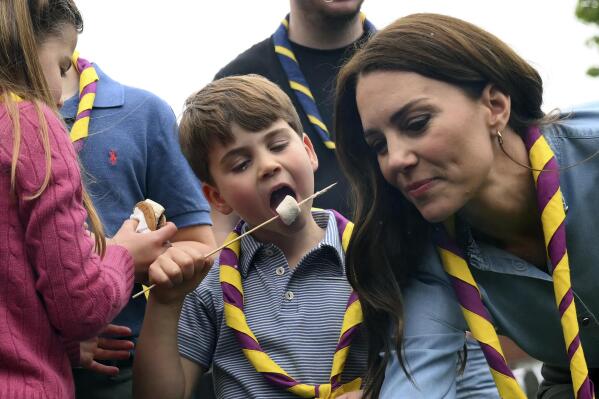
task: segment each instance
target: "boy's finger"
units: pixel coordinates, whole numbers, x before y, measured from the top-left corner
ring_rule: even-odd
[[[167,251],[167,253],[162,257],[169,257],[178,267],[182,276],[182,280],[188,280],[192,278],[194,273],[194,258],[182,247],[173,247]]]
[[[176,248],[187,255],[189,260],[185,267],[182,267],[185,280],[189,280],[193,278],[198,272],[204,269],[204,263],[205,259],[203,253],[192,247],[186,246],[179,246]]]
[[[203,258],[195,264],[195,274],[202,279],[207,275],[211,268],[213,264],[214,259],[211,257],[207,258]]]
[[[172,287],[172,284],[168,276],[164,271],[161,264],[157,261],[150,266],[149,273],[149,280],[152,284],[156,284],[157,286],[161,286]]]
[[[167,276],[172,285],[177,285],[183,283],[183,275],[181,267],[172,259],[165,256],[161,256],[160,262],[162,270]]]

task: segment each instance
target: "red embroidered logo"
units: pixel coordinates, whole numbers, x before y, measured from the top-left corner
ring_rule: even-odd
[[[116,165],[117,161],[117,155],[116,151],[111,149],[109,152],[109,160],[110,162],[113,166]]]

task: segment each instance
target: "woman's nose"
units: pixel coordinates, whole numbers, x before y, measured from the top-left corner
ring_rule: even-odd
[[[387,167],[392,170],[403,173],[415,165],[416,165],[418,159],[413,149],[406,140],[391,139],[387,143]]]

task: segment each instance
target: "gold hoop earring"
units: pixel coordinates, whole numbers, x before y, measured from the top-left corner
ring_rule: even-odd
[[[497,130],[496,134],[497,136],[498,141],[501,146],[503,146],[503,138],[502,134],[500,130]]]
[[[590,160],[599,154],[599,150],[595,152],[589,156],[579,161],[567,166],[554,169],[539,169],[533,168],[518,161],[508,154],[506,150],[503,145],[504,141],[501,131],[497,130],[496,134],[499,145],[503,153],[513,162],[520,166],[532,171],[541,172],[557,172],[566,170],[574,167],[586,162]]]

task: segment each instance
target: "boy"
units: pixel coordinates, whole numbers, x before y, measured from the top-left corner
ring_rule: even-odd
[[[243,238],[235,251],[223,250],[221,257],[198,288],[193,289],[202,278],[203,267],[179,267],[167,261],[154,264],[149,275],[157,285],[150,296],[135,359],[134,391],[137,398],[190,398],[203,371],[212,366],[217,398],[295,398],[292,392],[311,388],[296,384],[328,384],[351,290],[344,271],[342,239],[347,223],[339,214],[323,210],[308,212],[308,205],[289,227],[278,220]],[[181,146],[194,171],[203,183],[203,191],[210,204],[224,214],[235,212],[245,221],[237,227],[241,233],[275,215],[275,208],[286,195],[292,195],[298,202],[314,193],[314,174],[319,163],[310,139],[302,131],[298,116],[289,98],[273,83],[257,75],[224,78],[213,82],[187,100],[180,127]],[[359,389],[366,362],[366,343],[358,332],[351,343],[340,384],[334,383],[335,398],[342,393]],[[241,279],[242,291],[235,289],[223,270],[232,272]],[[273,371],[274,363],[284,370],[288,377],[275,373],[261,373],[256,369]],[[324,385],[311,396],[328,397],[330,386]],[[223,297],[223,290],[228,294],[227,305]]]

